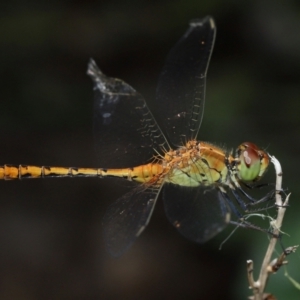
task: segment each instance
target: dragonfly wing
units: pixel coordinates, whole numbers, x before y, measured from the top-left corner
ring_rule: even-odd
[[[132,244],[135,240],[143,231],[149,222],[157,200],[161,187],[146,187],[143,185],[138,187],[134,190],[126,194],[120,198],[109,207],[103,219],[104,231],[104,235],[108,252],[113,256],[117,257],[122,255]]]
[[[164,67],[159,79],[157,91],[157,108],[161,123],[166,131],[169,139],[172,144],[176,146],[180,146],[184,144],[189,140],[196,139],[201,124],[204,108],[205,96],[206,76],[209,63],[215,40],[216,30],[214,21],[211,17],[207,17],[201,20],[195,20],[190,23],[190,27],[187,31],[170,52],[167,57]]]
[[[165,184],[163,194],[165,210],[169,220],[181,234],[190,240],[199,243],[204,243],[225,228],[230,219],[230,211],[226,201],[219,190],[215,188],[204,187],[202,186],[193,188],[170,184]]]
[[[155,120],[148,108],[143,97],[129,85],[121,80],[104,75],[97,66],[94,60],[91,59],[88,65],[87,74],[92,78],[94,85],[94,129],[96,149],[98,154],[98,160],[102,167],[106,168],[116,168],[129,167],[141,164],[152,158],[154,153],[153,148],[158,150],[162,147],[168,148],[167,142]]]

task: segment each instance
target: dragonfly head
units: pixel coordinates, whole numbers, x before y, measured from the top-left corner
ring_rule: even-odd
[[[240,180],[244,182],[253,182],[259,180],[263,175],[266,171],[269,164],[269,158],[268,154],[264,151],[260,149],[254,144],[249,142],[245,142],[238,147],[236,154],[236,158],[238,162],[237,165],[237,174]]]

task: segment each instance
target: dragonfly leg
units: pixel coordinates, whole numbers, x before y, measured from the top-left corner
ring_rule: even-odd
[[[249,210],[249,206],[253,206],[267,201],[272,198],[269,195],[269,194],[261,199],[257,200],[252,198],[250,199],[256,202],[245,203],[237,191],[233,189],[231,189],[231,191],[235,198],[237,202],[243,211],[247,214],[265,210],[271,208],[275,206],[275,202],[273,206],[264,207],[253,210]],[[242,215],[240,213],[238,214],[235,213],[238,217]],[[232,209],[232,207],[231,208],[233,211],[236,210],[238,210],[234,207],[236,209]],[[230,201],[230,200],[228,196],[227,195],[229,203]],[[240,191],[240,187],[238,190]],[[243,193],[242,193],[243,195],[245,194]],[[249,199],[247,196],[246,197]],[[234,206],[232,203],[231,204]]]
[[[251,185],[241,181],[240,183],[249,189],[258,189],[271,186],[275,186],[275,184],[273,183],[267,183],[257,184]]]
[[[253,185],[250,185],[244,182],[240,182],[241,184],[251,190],[256,189],[260,189],[266,187],[272,186],[275,187],[275,184],[273,183],[265,183]],[[286,197],[287,195],[288,190],[289,192],[288,188],[284,189],[281,189],[277,191],[283,194],[282,195]]]
[[[235,200],[236,198],[237,203],[239,204],[243,211],[246,211],[247,210],[247,206],[246,203],[245,203],[237,192],[236,190],[232,189],[231,188],[232,195],[233,193]]]
[[[251,223],[247,222],[243,219],[242,218],[240,222],[232,221],[230,221],[230,224],[236,225],[240,227],[248,229],[252,229],[260,231],[266,233],[270,235],[274,238],[281,240],[281,235],[280,233],[278,234],[273,233],[271,230],[262,228]]]
[[[275,192],[273,191],[268,192],[265,196],[260,199],[256,199],[252,197],[248,194],[240,187],[238,187],[238,189],[250,202],[246,204],[246,207],[256,205],[267,201],[274,198],[274,196]]]
[[[238,221],[229,221],[230,224],[236,225],[240,227],[254,229],[268,234],[275,238],[280,238],[280,234],[275,234],[269,229],[265,229],[246,221],[244,215],[241,214],[241,213],[234,204],[228,195],[227,192],[222,189],[220,189],[221,192],[223,196],[226,200],[231,210],[236,216],[238,219]],[[242,199],[236,190],[232,189],[231,190],[237,202],[243,211],[247,212],[247,205]],[[266,201],[265,198],[262,202]],[[267,208],[265,208],[261,210],[265,210]]]
[[[232,201],[228,195],[227,192],[222,189],[221,192],[222,196],[226,199],[226,201],[228,204],[231,210],[236,216],[238,219],[242,219],[243,217],[243,216],[232,202]],[[245,208],[245,204],[239,196],[239,200],[237,200],[237,201],[242,208]]]

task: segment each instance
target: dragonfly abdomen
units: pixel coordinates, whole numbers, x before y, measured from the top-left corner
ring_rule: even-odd
[[[65,167],[59,167],[41,166],[19,165],[11,165],[7,164],[0,167],[0,179],[9,180],[15,179],[32,178],[60,177],[97,177],[102,176],[98,173],[100,169],[94,168],[87,168]]]
[[[28,178],[36,178],[59,177],[101,177],[99,178],[108,177],[120,177],[132,181],[136,181],[142,183],[148,182],[155,179],[157,180],[157,176],[163,172],[163,167],[159,164],[151,164],[138,166],[133,168],[112,169],[98,168],[88,168],[66,167],[37,166],[23,165],[12,165],[6,164],[0,167],[0,180],[8,180]]]
[[[149,164],[137,166],[138,167],[123,169],[111,169],[103,170],[104,173],[103,176],[107,176],[122,177],[127,180],[134,181],[141,183],[153,182],[157,183],[158,179],[165,174],[165,170],[162,165],[163,164],[153,163],[149,163]]]

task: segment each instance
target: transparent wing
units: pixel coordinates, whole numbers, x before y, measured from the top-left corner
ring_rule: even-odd
[[[230,212],[226,201],[219,190],[215,188],[201,186],[193,188],[170,184],[165,184],[163,195],[166,214],[169,220],[181,234],[190,240],[199,243],[204,243],[225,228],[230,219]]]
[[[101,72],[92,58],[88,65],[87,73],[92,79],[94,83],[94,132],[96,149],[100,166],[106,168],[113,168],[132,167],[147,162],[153,157],[154,153],[153,149],[160,150],[162,146],[168,148],[167,142],[160,129],[148,108],[143,97],[130,86],[124,82],[118,79],[108,77]]]
[[[204,109],[206,77],[208,67],[215,40],[216,30],[214,21],[211,17],[207,17],[201,20],[195,20],[191,22],[188,30],[169,53],[166,60],[165,65],[159,79],[157,91],[157,109],[159,117],[163,130],[167,133],[167,137],[173,145],[179,146],[191,139],[196,139],[201,123]]]
[[[113,256],[117,257],[122,255],[132,244],[135,240],[143,231],[149,222],[161,187],[152,187],[146,188],[143,184],[134,190],[126,194],[120,198],[109,207],[103,219],[104,231],[104,236],[108,252]]]

